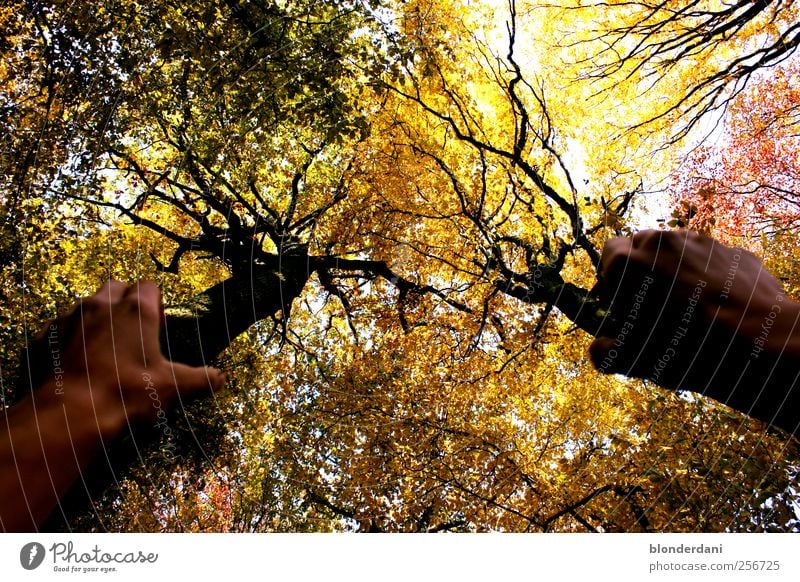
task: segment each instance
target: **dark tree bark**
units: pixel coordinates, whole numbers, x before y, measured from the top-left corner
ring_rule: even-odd
[[[162,350],[169,359],[192,365],[206,365],[212,363],[231,342],[256,322],[278,314],[287,317],[293,300],[299,296],[312,272],[310,261],[306,255],[285,255],[280,256],[272,255],[268,264],[252,264],[249,270],[239,272],[222,282],[208,289],[194,298],[189,313],[167,316],[162,341]]]

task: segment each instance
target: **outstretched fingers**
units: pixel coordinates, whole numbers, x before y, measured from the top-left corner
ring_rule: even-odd
[[[136,305],[143,317],[160,321],[162,310],[161,292],[157,285],[150,281],[141,281],[126,288],[122,299]]]
[[[177,393],[181,398],[208,395],[208,390],[215,392],[222,390],[225,384],[225,377],[223,373],[217,369],[212,367],[194,367],[179,363],[172,363],[172,371]]]

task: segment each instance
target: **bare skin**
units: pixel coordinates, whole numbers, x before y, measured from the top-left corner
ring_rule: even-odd
[[[181,399],[207,394],[224,386],[224,376],[214,368],[186,366],[166,360],[159,348],[159,331],[162,318],[160,292],[153,283],[145,282],[130,286],[112,280],[92,297],[81,301],[72,313],[51,323],[36,342],[37,360],[30,362],[32,371],[37,377],[32,390],[16,405],[0,413],[0,531],[35,531],[58,505],[60,499],[104,445],[120,436],[132,426],[156,424],[164,418],[164,410]]]
[[[787,297],[780,284],[753,253],[723,245],[711,238],[687,231],[643,231],[630,238],[619,237],[609,240],[603,251],[600,292],[609,303],[617,328],[605,330],[590,346],[590,357],[599,371],[649,379],[667,388],[694,391],[711,397],[757,419],[797,435],[800,412],[800,305]]]

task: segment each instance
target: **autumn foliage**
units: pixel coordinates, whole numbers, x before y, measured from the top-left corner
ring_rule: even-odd
[[[797,87],[799,71],[794,61],[764,75],[744,90],[731,102],[726,115],[724,128],[691,153],[679,170],[675,195],[684,205],[696,207],[690,225],[705,226],[719,236],[731,240],[753,238],[765,233],[772,234],[788,230],[797,230],[800,168],[798,162],[797,110],[800,97]]]

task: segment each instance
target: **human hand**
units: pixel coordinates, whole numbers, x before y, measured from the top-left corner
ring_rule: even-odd
[[[159,332],[163,315],[159,288],[149,281],[129,286],[117,281],[109,281],[92,297],[81,300],[71,313],[57,319],[46,328],[34,347],[34,365],[39,375],[36,384],[49,386],[49,392],[70,409],[91,410],[104,439],[112,437],[127,424],[153,423],[163,419],[164,412],[175,400],[187,398],[221,388],[224,384],[224,377],[218,370],[208,367],[193,367],[168,361],[160,351]]]
[[[609,240],[603,251],[599,290],[617,324],[616,329],[603,331],[590,346],[590,358],[600,371],[649,379],[664,387],[701,392],[749,414],[771,422],[780,407],[778,403],[791,387],[794,377],[786,377],[800,370],[800,326],[795,327],[800,317],[800,307],[788,298],[779,283],[752,253],[723,245],[706,236],[684,231],[643,231],[630,238],[616,238]]]

